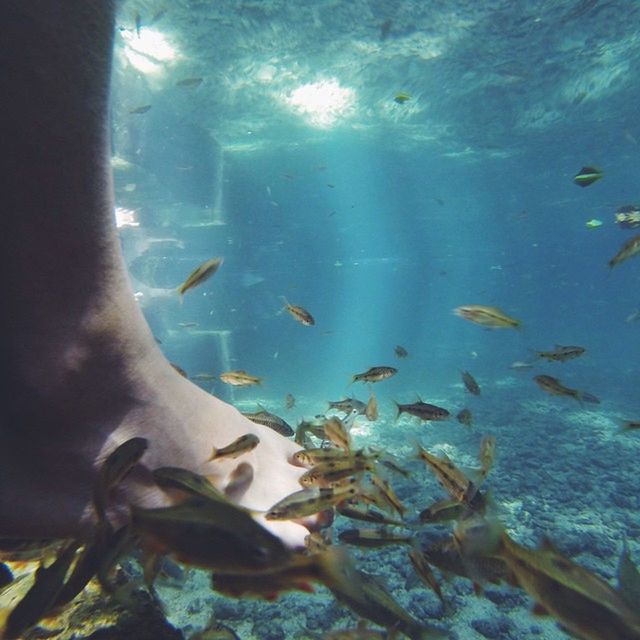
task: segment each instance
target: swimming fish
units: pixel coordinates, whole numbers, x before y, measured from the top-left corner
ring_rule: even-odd
[[[497,554],[507,565],[518,583],[536,602],[534,612],[540,615],[551,615],[571,634],[586,640],[637,640],[640,636],[640,616],[637,602],[629,603],[621,580],[621,589],[615,590],[605,581],[561,554],[550,541],[544,540],[537,549],[531,550],[519,545],[503,532]]]
[[[353,497],[358,494],[359,488],[354,482],[345,486],[328,488],[318,488],[306,489],[290,494],[271,507],[265,516],[267,520],[287,520],[312,515],[333,506],[342,501]]]
[[[399,345],[397,345],[394,349],[395,355],[399,358],[405,358],[409,356],[408,352],[403,346]]]
[[[338,536],[339,540],[344,543],[362,547],[372,548],[376,548],[393,545],[405,544],[412,545],[414,541],[413,536],[406,534],[395,534],[387,532],[384,528],[374,529],[364,529],[359,528],[355,529],[347,529],[340,532]]]
[[[473,421],[472,412],[467,408],[463,408],[456,416],[457,421],[462,424],[466,426],[471,426]]]
[[[181,491],[192,497],[204,498],[211,501],[218,502],[229,502],[226,496],[211,483],[207,477],[196,473],[189,470],[177,467],[161,467],[153,470],[152,474],[153,478],[157,485],[164,489],[172,489]]]
[[[554,351],[541,351],[535,352],[537,358],[541,359],[545,359],[549,361],[563,361],[576,358],[584,354],[586,350],[585,348],[578,346],[568,346],[556,345]]]
[[[490,328],[519,328],[521,324],[519,320],[509,317],[500,309],[496,307],[481,305],[465,305],[454,308],[454,314],[477,324]]]
[[[348,452],[351,448],[351,439],[348,430],[343,422],[337,417],[333,416],[325,421],[324,426],[324,433],[327,439],[331,441],[335,446]]]
[[[217,460],[221,458],[230,458],[234,459],[253,450],[260,442],[259,438],[254,434],[246,434],[239,437],[227,446],[220,448],[213,447],[213,449],[208,461]]]
[[[178,87],[197,87],[203,82],[203,78],[199,77],[188,77],[190,78],[185,78],[178,81],[174,84]]]
[[[227,501],[193,498],[179,505],[152,509],[146,509],[133,506],[131,510],[131,527],[134,534],[139,535],[146,553],[159,554],[171,554],[180,562],[203,568],[222,572],[245,573],[256,573],[272,570],[286,563],[291,555],[280,539],[256,522],[248,511]]]
[[[300,484],[304,487],[323,486],[330,486],[331,484],[346,478],[354,477],[366,471],[372,472],[375,469],[374,462],[365,456],[361,455],[352,455],[341,458],[337,458],[323,461],[318,463],[302,475],[299,479]]]
[[[294,434],[293,428],[282,418],[274,414],[267,411],[258,404],[259,411],[251,413],[244,412],[243,415],[253,422],[268,427],[286,437],[288,437]]]
[[[368,506],[360,504],[357,500],[350,500],[339,503],[336,507],[337,512],[346,517],[356,520],[378,524],[380,525],[385,524],[395,526],[405,526],[405,523],[397,519],[391,518],[380,511],[377,511]]]
[[[295,397],[290,393],[286,395],[285,402],[285,406],[287,410],[288,410],[292,409],[295,405]]]
[[[143,114],[148,112],[152,107],[152,105],[144,105],[137,107],[129,111],[129,114]]]
[[[600,400],[591,394],[575,389],[569,388],[561,384],[559,380],[551,376],[545,375],[538,375],[533,378],[540,388],[551,395],[572,397],[580,402],[584,401],[595,404],[599,404]]]
[[[409,550],[409,557],[416,573],[423,582],[423,583],[433,590],[443,605],[445,605],[445,602],[443,594],[439,584],[429,564],[423,554],[416,549]]]
[[[215,274],[218,269],[223,263],[223,258],[217,257],[206,261],[195,268],[178,288],[178,294],[183,295],[187,291],[201,284]]]
[[[612,268],[632,257],[637,256],[640,252],[640,235],[637,235],[625,242],[613,258],[609,260],[608,265],[611,269]]]
[[[147,439],[140,437],[134,437],[121,444],[107,456],[101,466],[96,484],[93,493],[93,504],[99,523],[110,528],[106,515],[106,509],[110,491],[121,482],[142,457],[147,449],[149,443]]]
[[[253,376],[242,370],[237,370],[220,373],[219,377],[222,381],[233,386],[240,386],[261,385],[261,378]]]
[[[26,631],[34,625],[49,612],[64,584],[65,578],[79,546],[79,542],[74,541],[61,551],[53,563],[46,567],[42,563],[36,571],[34,583],[23,597],[7,616],[4,628],[0,628],[0,637],[4,640],[16,640],[22,637]]]
[[[396,422],[402,413],[407,413],[412,416],[416,417],[423,421],[436,421],[447,420],[450,416],[449,411],[441,407],[418,400],[416,402],[408,404],[401,404],[394,401],[397,407]]]
[[[471,505],[478,492],[478,487],[461,471],[456,467],[446,455],[442,458],[437,457],[418,445],[418,457],[423,460],[432,471],[440,484],[451,496],[459,502]]]
[[[420,512],[419,516],[420,522],[431,524],[440,523],[458,519],[468,508],[468,506],[454,498],[445,498],[435,502]]]
[[[600,227],[604,224],[603,223],[602,221],[598,219],[592,218],[585,223],[585,226],[589,229],[595,229]]]
[[[379,416],[378,407],[376,396],[372,393],[369,399],[365,409],[365,415],[368,420],[373,422],[377,420]]]
[[[375,366],[370,368],[365,372],[353,375],[352,379],[352,383],[355,382],[360,381],[373,383],[389,378],[397,373],[397,369],[389,366]]]
[[[394,101],[399,104],[403,104],[412,98],[411,97],[410,95],[406,93],[399,93],[394,97]]]
[[[603,177],[603,172],[596,168],[589,166],[584,166],[576,175],[573,180],[576,185],[583,187],[589,186],[598,180]]]
[[[287,310],[293,318],[302,324],[306,326],[311,326],[315,325],[315,321],[313,316],[304,308],[300,306],[291,304],[285,299],[287,298],[282,297],[285,304],[282,310]]]
[[[347,398],[337,401],[329,401],[329,409],[334,409],[348,414],[352,412],[353,409],[357,409],[360,414],[366,414],[366,405],[364,402],[360,401],[355,398]]]
[[[484,436],[480,442],[479,459],[483,476],[486,476],[492,468],[495,458],[496,439],[495,436]]]
[[[474,395],[480,395],[481,391],[479,386],[477,382],[473,376],[467,371],[462,371],[461,374],[463,383],[468,392]]]

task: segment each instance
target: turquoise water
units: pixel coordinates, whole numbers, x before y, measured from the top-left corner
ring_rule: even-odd
[[[620,420],[638,420],[637,384],[640,323],[628,319],[640,305],[637,291],[640,263],[632,259],[610,270],[606,263],[635,232],[615,225],[616,209],[637,202],[640,129],[637,118],[640,5],[628,2],[351,2],[175,2],[165,8],[152,2],[125,2],[118,20],[112,113],[115,186],[120,217],[130,217],[120,231],[136,294],[165,355],[192,376],[240,368],[264,379],[260,388],[232,388],[216,380],[197,383],[246,411],[259,402],[292,424],[325,411],[328,402],[352,393],[366,402],[370,391],[363,385],[348,386],[352,375],[375,365],[396,366],[399,374],[374,386],[382,415],[374,425],[360,418],[354,431],[358,445],[384,445],[411,469],[412,480],[393,480],[414,514],[444,494],[414,455],[416,439],[434,452],[447,452],[458,464],[473,466],[482,434],[496,435],[498,455],[488,485],[513,536],[529,547],[548,534],[567,555],[610,580],[625,537],[635,560],[640,559],[637,474],[638,434],[618,434]],[[446,616],[431,591],[404,587],[409,570],[404,551],[375,550],[359,556],[363,567],[386,575],[393,592],[415,617],[434,617],[461,638],[562,638],[555,624],[529,615],[530,599],[506,587],[494,588],[491,599],[475,599],[469,582],[457,578],[443,586],[453,605]],[[328,599],[294,595],[279,606],[223,600],[220,618],[236,628],[241,610],[244,637],[275,638],[284,612],[295,606],[300,624],[289,623],[286,638],[316,624],[321,634],[350,616]],[[475,417],[470,431],[455,421],[422,425],[405,418],[396,423],[393,401],[412,402],[418,395],[455,413],[468,406]],[[469,304],[495,305],[522,322],[521,330],[489,330],[453,315],[453,308]],[[218,274],[179,300],[174,290],[195,266],[213,256],[225,257]],[[541,373],[600,398],[597,406],[545,394],[531,379]],[[537,361],[532,369],[510,370],[513,361],[533,362],[532,351],[551,350],[556,344],[585,346],[586,355],[564,363]],[[317,324],[307,328],[282,311],[283,298],[312,312]],[[602,179],[583,189],[572,181],[583,166],[596,166],[604,172]],[[483,392],[474,398],[461,387],[460,370],[470,370]],[[181,613],[195,597],[186,586],[174,607],[177,624],[187,625]],[[315,83],[315,102],[302,103],[300,88]],[[394,346],[404,345],[410,356],[399,361]],[[284,409],[288,392],[297,399],[294,409]],[[435,535],[426,528],[418,533],[426,543]],[[585,226],[592,217],[603,221],[598,229]],[[393,99],[402,92],[411,97],[401,105]],[[130,112],[151,104],[144,114]]]

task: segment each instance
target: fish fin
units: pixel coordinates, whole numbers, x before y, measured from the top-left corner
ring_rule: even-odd
[[[581,405],[583,401],[584,402],[587,402],[593,404],[600,404],[600,400],[595,396],[594,395],[587,392],[585,392],[579,391],[578,393],[580,397]]]

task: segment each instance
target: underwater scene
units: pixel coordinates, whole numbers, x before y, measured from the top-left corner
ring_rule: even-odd
[[[233,578],[166,558],[144,600],[143,567],[138,554],[121,557],[112,602],[92,586],[73,615],[94,618],[97,630],[86,636],[43,620],[27,637],[92,637],[275,640],[441,638],[464,640],[640,640],[640,399],[640,119],[640,4],[622,0],[511,1],[419,0],[127,0],[118,6],[112,79],[111,138],[116,220],[133,292],[165,357],[190,381],[300,445],[301,491],[273,506],[266,519],[317,518],[305,553],[281,572]],[[159,626],[100,636],[102,621],[140,597]],[[241,457],[258,442],[250,439],[212,445],[211,457]]]

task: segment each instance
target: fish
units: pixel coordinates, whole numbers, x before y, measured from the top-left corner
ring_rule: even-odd
[[[212,578],[212,588],[223,595],[238,598],[262,598],[268,601],[275,601],[282,592],[297,590],[309,593],[314,593],[313,582],[322,580],[321,558],[324,551],[313,555],[293,554],[289,562],[276,570],[258,575],[245,575],[213,573]]]
[[[484,436],[482,439],[480,444],[479,457],[482,473],[485,477],[487,475],[493,466],[495,458],[496,439],[495,436]]]
[[[488,582],[492,584],[499,584],[509,579],[510,572],[506,564],[501,558],[485,555],[480,555],[471,559],[462,555],[454,538],[449,535],[446,539],[434,541],[420,552],[425,561],[444,572],[467,578],[476,582]]]
[[[294,440],[297,444],[308,449],[314,447],[309,438],[309,433],[320,439],[324,440],[325,436],[324,425],[326,421],[326,417],[323,415],[319,415],[311,420],[302,420],[297,426],[295,431]]]
[[[365,409],[365,415],[368,420],[373,422],[377,420],[379,416],[378,407],[376,396],[372,393],[369,399]]]
[[[153,478],[157,485],[166,490],[179,490],[191,497],[203,498],[215,502],[229,502],[228,498],[219,490],[213,485],[207,477],[196,473],[189,470],[177,467],[161,467],[153,470],[152,473]]]
[[[202,373],[194,374],[191,378],[193,381],[197,381],[210,382],[216,379],[216,375],[209,373],[203,372]]]
[[[408,612],[401,607],[390,594],[380,579],[357,569],[352,559],[339,546],[333,550],[332,561],[324,563],[324,583],[338,600],[345,604],[357,614],[383,627],[401,632],[413,640],[428,640],[448,637],[445,633],[435,627],[424,625],[413,619]]]
[[[343,421],[334,416],[325,421],[324,426],[324,433],[327,439],[331,441],[335,446],[348,452],[351,448],[351,439],[348,431]]]
[[[337,401],[329,401],[329,410],[332,409],[343,412],[348,414],[352,412],[353,409],[357,409],[360,414],[366,414],[366,405],[365,403],[354,398],[347,398]]]
[[[480,395],[481,391],[479,386],[477,382],[473,376],[467,371],[462,371],[461,374],[463,383],[468,392],[474,395]]]
[[[454,309],[454,314],[465,319],[485,327],[492,328],[518,328],[522,325],[520,321],[507,315],[500,309],[496,307],[481,305],[463,305]]]
[[[188,88],[191,87],[196,87],[200,85],[203,81],[203,77],[191,77],[185,78],[180,80],[175,83],[175,86]]]
[[[603,222],[602,221],[598,219],[592,218],[585,222],[585,224],[586,228],[591,229],[596,229],[602,226]]]
[[[395,355],[399,358],[405,358],[409,356],[408,352],[403,346],[399,345],[397,345],[394,349]]]
[[[233,371],[224,372],[219,375],[219,377],[222,381],[233,386],[243,386],[260,385],[262,380],[262,379],[249,374],[243,370],[235,370]]]
[[[378,548],[386,546],[406,544],[412,545],[414,541],[413,536],[406,534],[396,534],[390,533],[381,528],[379,529],[347,529],[340,532],[338,536],[339,540],[344,543],[362,547],[373,548]]]
[[[468,507],[463,503],[454,498],[446,498],[435,502],[419,513],[419,518],[421,522],[429,524],[436,524],[456,520],[464,514]]]
[[[478,493],[478,487],[461,471],[456,467],[446,455],[442,458],[433,455],[418,445],[418,457],[425,462],[432,471],[440,484],[449,494],[453,498],[468,505],[472,505]]]
[[[632,257],[637,256],[640,252],[640,235],[636,235],[624,243],[614,257],[609,260],[608,264],[609,268],[612,268]]]
[[[278,502],[269,509],[265,516],[267,520],[287,520],[312,515],[331,507],[344,500],[352,498],[358,494],[358,486],[354,483],[339,487],[303,489],[287,496]]]
[[[551,376],[541,374],[533,378],[540,388],[551,395],[572,397],[581,403],[584,401],[595,404],[599,404],[600,403],[599,399],[591,394],[576,389],[572,389],[565,386],[557,379]]]
[[[467,408],[463,408],[456,416],[457,421],[462,424],[466,426],[471,426],[473,421],[472,412]]]
[[[183,368],[178,365],[174,363],[170,363],[171,367],[184,378],[186,379],[188,378],[188,374],[187,373]]]
[[[380,26],[380,40],[384,42],[389,35],[393,23],[391,19],[386,19]]]
[[[8,614],[3,628],[0,628],[0,637],[4,640],[16,640],[24,636],[25,632],[32,627],[49,612],[64,585],[64,581],[80,543],[74,540],[66,546],[58,555],[52,564],[46,567],[42,563],[36,571],[34,583],[18,603]]]
[[[374,474],[370,475],[370,481],[377,491],[379,496],[387,505],[393,509],[403,518],[407,510],[407,509],[401,501],[389,483],[389,482]]]
[[[300,484],[304,487],[321,486],[326,486],[337,481],[345,479],[367,471],[374,471],[375,467],[373,462],[365,456],[353,455],[335,459],[323,461],[318,463],[302,475],[299,479]]]
[[[251,413],[245,412],[241,414],[253,422],[267,427],[277,432],[286,437],[294,436],[294,430],[285,420],[278,416],[265,410],[265,409],[258,404],[259,411]]]
[[[188,329],[195,328],[196,328],[200,325],[196,322],[179,322],[178,325],[179,327]]]
[[[549,540],[545,539],[537,549],[531,550],[519,545],[504,532],[501,537],[497,554],[508,566],[519,586],[535,600],[534,612],[540,615],[551,615],[572,635],[587,640],[637,640],[640,636],[640,618],[637,601],[629,605],[621,589],[615,590],[605,581],[561,554]]]
[[[411,99],[411,96],[406,93],[402,92],[397,94],[394,98],[394,101],[399,104],[403,104]]]
[[[331,448],[319,447],[321,448],[303,449],[293,454],[292,458],[293,464],[311,467],[317,464],[329,460],[338,460],[347,458],[350,455],[349,452],[339,448]]]
[[[287,410],[288,410],[292,409],[295,405],[295,397],[290,393],[286,395],[285,402],[285,406]]]
[[[101,466],[93,493],[93,504],[98,522],[110,531],[110,526],[107,519],[106,510],[110,491],[119,484],[140,460],[148,448],[149,442],[146,438],[134,437],[117,446],[105,459]]]
[[[586,187],[592,184],[603,177],[604,173],[600,170],[591,166],[585,166],[575,175],[573,180],[575,184],[582,187]]]
[[[538,351],[534,353],[538,359],[545,359],[549,361],[560,361],[560,362],[579,357],[586,352],[585,348],[578,346],[568,346],[556,345],[553,351]]]
[[[640,429],[640,421],[630,421],[622,421],[620,427],[620,432],[626,432],[635,430]]]
[[[534,367],[533,363],[521,361],[515,361],[509,365],[509,369],[516,370],[521,370],[530,369]]]
[[[142,19],[140,14],[136,12],[135,17],[135,28],[137,37],[140,38],[142,25]]]
[[[171,554],[180,562],[202,568],[221,572],[244,573],[252,574],[270,571],[282,566],[290,559],[291,553],[284,545],[281,540],[255,521],[249,511],[228,501],[194,498],[175,506],[148,509],[131,506],[131,528],[133,533],[139,536],[146,554]]]
[[[249,433],[241,436],[225,447],[219,448],[214,447],[210,456],[207,461],[217,460],[221,458],[230,458],[234,459],[253,450],[260,442],[259,438],[254,434]]]
[[[222,264],[224,259],[220,257],[216,257],[206,261],[198,266],[190,273],[182,284],[177,289],[178,293],[182,296],[189,290],[201,284],[213,276]]]
[[[148,105],[144,105],[131,109],[129,112],[129,114],[135,115],[148,113],[147,112],[152,108],[152,105],[146,104]]]
[[[409,552],[409,558],[416,573],[425,585],[429,587],[437,596],[443,605],[446,605],[442,591],[438,582],[429,564],[422,553],[416,549],[411,549]]]
[[[401,404],[395,401],[394,402],[397,408],[396,421],[397,421],[401,414],[405,413],[418,418],[423,421],[436,421],[447,420],[450,416],[449,411],[441,407],[418,400],[419,401],[409,404]]]
[[[336,507],[337,512],[342,515],[351,519],[378,524],[380,525],[385,524],[393,526],[405,526],[403,521],[388,517],[380,511],[377,511],[368,506],[364,506],[353,500],[349,500],[339,503]]]
[[[315,325],[315,321],[313,315],[304,308],[300,306],[291,304],[286,300],[283,296],[282,299],[286,305],[282,309],[289,312],[292,317],[302,324],[306,326],[311,326]]]
[[[391,377],[397,373],[397,369],[389,366],[375,366],[370,368],[365,372],[353,375],[352,379],[352,383],[358,381],[369,382],[371,383],[380,381]]]

